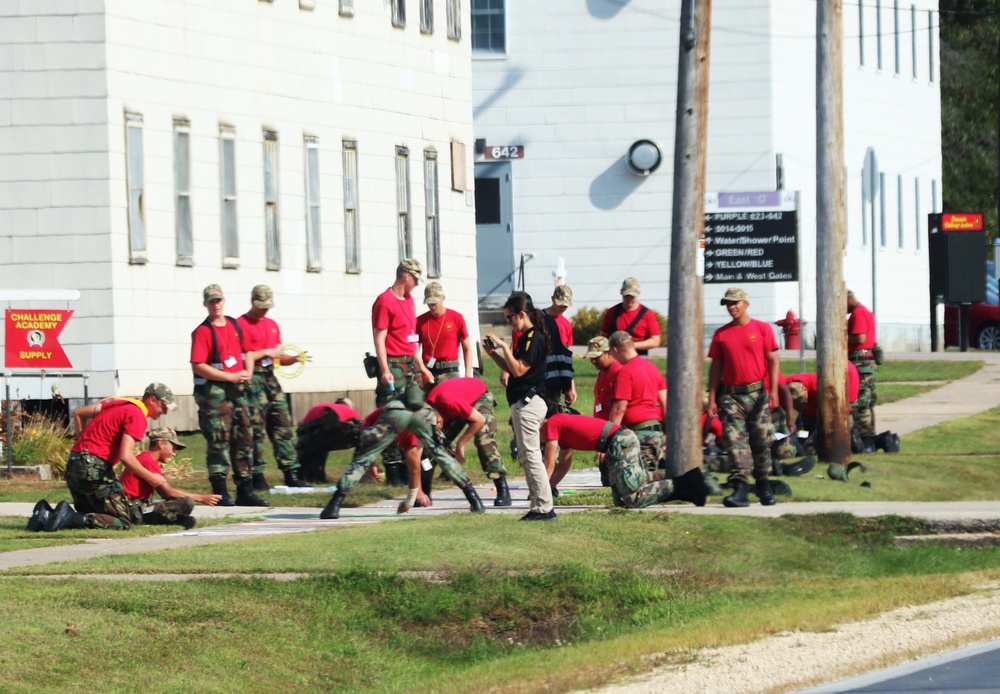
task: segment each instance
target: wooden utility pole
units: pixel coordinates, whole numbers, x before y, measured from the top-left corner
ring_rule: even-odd
[[[843,120],[842,0],[817,0],[817,54],[816,59],[817,133],[816,179],[817,201],[817,249],[816,253],[817,287],[818,449],[821,459],[827,462],[847,464],[851,455],[846,394],[847,344],[846,329],[846,292],[843,279],[843,259],[846,240],[845,191]],[[874,230],[870,241],[875,245]]]
[[[680,32],[674,157],[668,341],[668,406],[667,431],[668,473],[675,476],[702,464],[702,444],[699,420],[701,411],[703,362],[702,353],[703,334],[702,325],[701,278],[697,273],[697,255],[704,228],[704,212],[711,0],[682,0]]]

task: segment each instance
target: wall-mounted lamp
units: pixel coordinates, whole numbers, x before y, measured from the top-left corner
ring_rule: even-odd
[[[626,159],[626,163],[630,171],[635,174],[643,176],[647,176],[658,168],[662,160],[661,152],[655,143],[649,140],[638,140],[630,146]]]

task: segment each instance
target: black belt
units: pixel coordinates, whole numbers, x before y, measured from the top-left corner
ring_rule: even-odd
[[[722,390],[728,394],[749,394],[757,392],[763,389],[764,382],[761,380],[748,384],[731,386],[723,385]]]
[[[613,439],[625,428],[620,426],[613,431],[610,431],[612,426],[614,426],[612,422],[607,421],[604,426],[599,438],[596,451],[600,453],[605,453],[612,439]]]
[[[644,432],[648,431],[653,432],[663,432],[663,428],[661,424],[653,424],[649,425],[636,428],[634,427],[628,427],[635,432]]]
[[[414,357],[412,356],[387,356],[387,363],[413,363]]]
[[[458,366],[453,367],[448,367],[442,368],[432,367],[431,369],[432,373],[436,374],[457,373],[460,371]]]

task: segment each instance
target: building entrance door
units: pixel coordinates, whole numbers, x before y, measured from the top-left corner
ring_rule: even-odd
[[[481,300],[490,297],[506,297],[513,291],[515,270],[512,225],[511,162],[476,163],[475,169],[476,237],[478,284],[478,293]]]

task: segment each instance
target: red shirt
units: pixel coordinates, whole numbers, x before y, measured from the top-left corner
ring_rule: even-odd
[[[232,373],[238,373],[244,369],[243,352],[240,337],[235,328],[227,319],[225,326],[211,326],[203,324],[199,325],[192,334],[192,344],[190,360],[192,364],[206,363],[212,365],[212,332],[215,332],[218,349],[218,356],[221,363],[220,370]]]
[[[243,344],[246,351],[256,351],[278,347],[281,343],[280,329],[275,321],[265,316],[256,321],[247,313],[236,319],[243,332]],[[265,365],[272,363],[270,357],[264,357],[256,361]]]
[[[420,338],[420,343],[422,350],[422,357],[425,364],[433,357],[439,362],[444,361],[454,361],[459,359],[459,349],[461,342],[469,337],[466,321],[459,312],[447,308],[442,316],[436,317],[429,311],[418,317],[416,331]]]
[[[606,336],[618,330],[626,330],[636,317],[642,305],[637,303],[636,307],[632,310],[627,312],[622,310],[616,322],[612,320],[616,309],[620,304],[605,311],[601,325],[601,333]],[[659,323],[654,313],[650,308],[630,332],[634,341],[641,341],[661,334]]]
[[[807,405],[801,413],[811,417],[817,414],[818,374],[811,373],[809,374],[797,374],[785,377],[786,383],[799,382],[805,387],[807,395]],[[859,396],[859,375],[853,363],[847,362],[846,378],[847,398],[848,403],[854,403]]]
[[[608,420],[615,399],[613,393],[613,389],[618,372],[621,370],[622,366],[619,362],[613,361],[608,369],[599,372],[596,379],[594,387],[594,417],[603,420]]]
[[[416,354],[417,346],[416,316],[415,303],[411,294],[406,294],[403,299],[396,298],[390,287],[377,297],[372,308],[372,325],[374,330],[387,330],[385,342],[386,356],[412,356]]]
[[[127,468],[121,473],[120,480],[126,497],[135,500],[147,500],[152,498],[156,490],[145,481],[136,476],[132,471]],[[138,462],[147,470],[158,475],[163,475],[162,471],[158,463],[147,450],[137,455]]]
[[[360,414],[348,406],[336,403],[320,403],[310,408],[301,421],[302,424],[317,419],[323,416],[327,411],[331,410],[335,412],[341,422],[347,421],[351,419],[361,419]]]
[[[848,335],[865,334],[865,340],[861,345],[848,346],[848,352],[860,350],[869,350],[873,348],[875,343],[875,336],[876,328],[874,315],[865,306],[858,304],[851,312],[848,318]]]
[[[576,450],[596,450],[599,442],[600,436],[607,422],[602,420],[583,415],[557,414],[548,418],[542,426],[540,439],[543,443],[554,440],[558,441],[560,448],[566,448]],[[609,432],[609,436],[622,427],[613,424]]]
[[[766,354],[778,350],[777,343],[770,325],[752,318],[746,326],[728,324],[716,330],[713,336],[708,355],[713,361],[720,360],[722,364],[722,384],[730,386],[744,385],[764,380],[767,370]]]
[[[614,400],[627,400],[627,405],[622,421],[622,425],[629,426],[650,420],[663,421],[663,412],[658,400],[659,391],[666,390],[665,378],[656,365],[641,357],[637,356],[628,360],[622,367],[615,378],[612,391]]]
[[[701,422],[703,438],[708,434],[713,434],[718,442],[721,438],[723,433],[723,426],[720,417],[713,417],[708,425],[708,429],[706,432],[706,425],[707,413],[703,413],[701,417]]]
[[[145,434],[147,425],[146,413],[134,403],[125,400],[109,399],[101,403],[101,410],[86,426],[72,449],[76,453],[86,450],[91,454],[114,465],[120,461],[120,451],[123,435],[127,434],[136,441],[141,441]]]
[[[849,361],[847,363],[847,398],[849,403],[856,402],[860,394],[860,377],[855,365]]]
[[[565,347],[571,347],[573,343],[573,330],[571,322],[566,318],[564,314],[555,315],[549,314],[546,312],[555,322],[558,328],[560,339]]]
[[[445,423],[458,418],[469,420],[473,407],[473,403],[486,393],[487,387],[484,382],[476,378],[465,377],[449,379],[436,386],[426,398],[426,402],[439,412]]]
[[[405,451],[418,446],[418,441],[415,435],[408,430],[404,430],[397,435],[396,440],[400,447]],[[362,422],[362,427],[370,427],[376,424],[382,412],[383,407],[379,407],[367,416]]]

